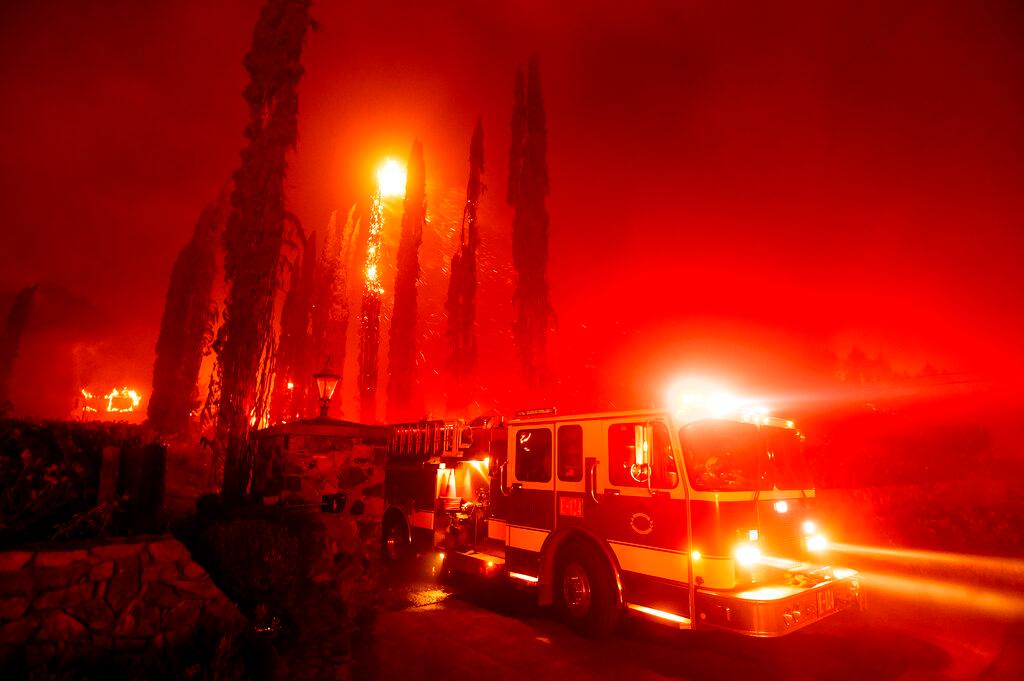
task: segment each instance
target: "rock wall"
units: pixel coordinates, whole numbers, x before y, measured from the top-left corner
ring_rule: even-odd
[[[178,541],[166,535],[118,542],[94,542],[65,549],[20,550],[0,552],[0,670],[54,670],[55,661],[72,665],[77,658],[94,659],[106,655],[149,658],[158,661],[177,646],[192,644],[200,624],[214,622],[221,633],[241,631],[243,617]]]

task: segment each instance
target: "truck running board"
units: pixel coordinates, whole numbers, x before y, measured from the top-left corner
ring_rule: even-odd
[[[443,554],[445,568],[454,572],[474,574],[488,576],[498,574],[504,571],[505,560],[503,556],[495,555],[474,550],[462,552],[449,550]]]

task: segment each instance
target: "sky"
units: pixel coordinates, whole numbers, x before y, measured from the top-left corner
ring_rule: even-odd
[[[1024,12],[1013,2],[529,2],[317,2],[313,8],[319,29],[308,36],[300,94],[300,140],[289,164],[288,206],[311,231],[370,193],[374,168],[386,157],[405,158],[415,137],[424,143],[430,221],[421,254],[422,391],[429,408],[441,408],[445,277],[464,198],[469,140],[477,117],[483,118],[486,162],[480,295],[481,404],[517,408],[511,328],[510,213],[504,198],[515,67],[536,54],[540,62],[548,131],[551,299],[559,322],[548,347],[556,390],[544,397],[585,408],[648,406],[677,373],[707,373],[755,390],[789,389],[834,375],[838,358],[857,346],[912,374],[928,364],[972,381],[1006,383],[1022,375],[1024,222]],[[248,79],[241,64],[261,5],[255,0],[156,2],[39,0],[0,6],[0,201],[5,213],[0,238],[0,302],[5,310],[18,288],[41,282],[48,292],[16,370],[19,385],[52,382],[71,394],[76,383],[148,385],[170,265],[205,207],[236,168],[247,112],[240,94]],[[64,407],[22,395],[22,403],[51,414]]]

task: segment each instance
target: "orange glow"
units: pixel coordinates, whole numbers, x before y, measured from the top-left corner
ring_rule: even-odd
[[[290,381],[288,381],[287,384],[287,389],[289,390],[293,390],[294,388],[294,382]]]
[[[783,514],[787,513],[789,509],[788,502],[784,500],[780,500],[775,502],[774,506],[774,510],[779,514]]]
[[[938,567],[952,568],[996,576],[1024,580],[1024,560],[992,557],[958,553],[852,545],[843,543],[834,543],[831,548],[835,552],[856,555],[861,555],[881,559],[889,559],[900,564],[917,563]]]
[[[538,583],[539,579],[536,577],[516,572],[510,572],[509,577],[522,581],[529,583],[534,584]]]
[[[807,537],[807,550],[814,553],[826,551],[828,548],[828,540],[824,535],[818,534]]]
[[[888,574],[860,572],[861,577],[872,591],[883,591],[897,598],[912,599],[918,608],[922,602],[942,607],[947,607],[954,602],[957,608],[1010,619],[1017,619],[1024,615],[1024,600],[1018,592],[981,587],[973,583],[962,583],[917,577],[905,577]]]
[[[388,158],[377,170],[376,174],[378,186],[381,196],[386,197],[394,197],[401,198],[405,196],[406,186],[406,167],[394,159]]]
[[[696,377],[686,377],[673,382],[667,393],[667,403],[680,419],[693,420],[707,418],[739,418],[746,421],[762,424],[773,423],[780,420],[769,418],[769,409],[753,400],[733,395],[715,382]],[[791,422],[784,422],[787,427],[792,427]]]
[[[735,548],[734,554],[738,563],[743,566],[750,566],[761,560],[761,552],[757,547],[751,544],[741,544]]]
[[[629,609],[633,610],[661,619],[678,624],[689,624],[690,620],[683,616],[673,613],[656,609],[641,605],[633,604],[628,604]]]
[[[791,587],[764,587],[738,593],[736,597],[747,600],[774,600],[799,593],[799,589]]]
[[[120,390],[115,388],[109,393],[103,396],[107,400],[106,411],[109,413],[126,413],[135,411],[139,406],[141,402],[141,395],[136,391],[123,386]],[[84,389],[83,395],[87,393]]]
[[[379,295],[383,294],[384,290],[379,277],[379,270],[381,235],[382,228],[384,223],[382,203],[381,199],[382,193],[378,192],[373,198],[369,224],[366,259],[364,271],[365,275],[365,291]]]

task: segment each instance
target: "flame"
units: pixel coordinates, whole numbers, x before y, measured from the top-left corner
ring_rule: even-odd
[[[106,412],[110,413],[122,413],[133,412],[140,405],[141,399],[141,395],[133,389],[123,387],[119,390],[115,388],[103,397],[107,400]],[[130,405],[126,406],[115,406],[114,400],[120,400],[123,405],[130,401]]]
[[[115,388],[101,397],[84,387],[80,389],[80,406],[76,408],[78,414],[84,419],[86,414],[98,414],[102,413],[113,414],[122,414],[138,412],[143,396],[136,390],[125,386],[119,389]]]
[[[381,295],[384,291],[379,279],[379,269],[381,234],[383,223],[383,210],[380,191],[373,198],[370,220],[365,271],[365,281],[366,291]]]

